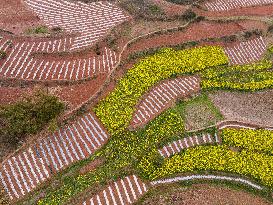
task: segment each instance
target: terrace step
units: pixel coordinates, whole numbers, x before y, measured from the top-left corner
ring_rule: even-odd
[[[228,47],[224,48],[225,52],[229,59],[229,64],[232,65],[239,65],[253,63],[253,62],[261,60],[261,59],[263,55],[266,51],[267,47],[266,43],[263,37],[260,37],[244,42]]]
[[[186,77],[179,77],[175,79],[164,81],[154,87],[146,94],[143,97],[138,104],[132,118],[131,122],[130,127],[134,129],[141,126],[145,124],[159,115],[165,110],[171,107],[172,103],[181,97],[185,97],[191,95],[200,91],[200,79],[195,76],[190,76]]]
[[[107,32],[115,26],[123,22],[129,18],[122,10],[115,6],[111,3],[106,1],[100,2],[95,2],[87,4],[80,2],[73,2],[62,0],[24,0],[27,5],[42,19],[47,26],[51,28],[56,27],[60,27],[66,31],[66,32],[79,33],[80,35],[76,37],[70,49],[70,50],[81,49],[90,46],[94,45],[94,43],[107,34]]]
[[[11,51],[7,56],[0,69],[0,76],[7,78],[14,78],[26,80],[44,80],[48,81],[53,80],[78,80],[88,78],[100,73],[108,73],[113,69],[117,62],[117,58],[116,53],[107,48],[104,48],[100,56],[87,57],[83,58],[78,58],[74,60],[70,59],[63,59],[59,58],[56,60],[48,59],[47,57],[37,58],[31,54],[38,53],[46,53],[61,52],[68,51],[74,38],[65,38],[63,39],[44,41],[19,42],[15,44]]]
[[[205,6],[209,11],[214,11],[218,12],[222,11],[226,11],[239,8],[246,7],[257,6],[261,5],[272,4],[273,2],[273,0],[224,0],[226,1],[221,0],[217,0],[215,1],[206,3]]]
[[[212,135],[208,133],[204,133],[200,136],[195,135],[193,136],[187,137],[181,140],[175,141],[169,144],[158,150],[158,151],[162,157],[167,158],[175,154],[180,152],[184,149],[201,145],[208,144],[220,143],[221,140],[219,135],[216,132],[212,137]]]
[[[32,191],[44,181],[56,173],[76,162],[87,158],[106,143],[109,137],[108,135],[94,114],[87,114],[74,123],[64,128],[57,131],[53,134],[39,141],[25,151],[23,151],[15,156],[11,157],[4,162],[0,170],[0,175],[1,181],[5,189],[11,200],[20,198]]]
[[[128,176],[115,182],[99,193],[91,198],[91,199],[87,200],[79,204],[86,205],[99,205],[103,204],[112,205],[123,205],[132,204],[138,200],[143,194],[147,192],[147,190],[146,186],[139,178],[134,175],[130,176]]]

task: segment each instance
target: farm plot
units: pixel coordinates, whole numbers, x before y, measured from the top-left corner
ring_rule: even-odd
[[[263,55],[266,51],[267,46],[264,38],[263,37],[259,37],[254,39],[231,46],[224,49],[226,54],[229,58],[229,63],[232,65],[238,65],[247,64],[261,59]]]
[[[245,7],[257,6],[261,5],[272,4],[273,2],[272,0],[229,0],[225,1],[221,0],[215,0],[217,1],[205,3],[205,6],[208,10],[213,11],[226,11],[238,8]]]
[[[3,185],[11,200],[20,198],[33,190],[42,182],[49,178],[53,174],[61,170],[75,162],[86,158],[92,155],[93,153],[107,142],[108,135],[97,119],[93,114],[88,114],[81,118],[75,123],[57,131],[53,134],[45,138],[40,140],[25,151],[9,158],[3,164],[0,173],[0,177]]]
[[[84,48],[92,45],[107,33],[110,29],[128,19],[130,17],[125,14],[122,10],[112,4],[108,2],[95,2],[87,4],[81,2],[73,3],[68,1],[62,0],[25,0],[26,4],[43,20],[48,27],[52,28],[57,27],[61,27],[67,32],[79,33],[70,49],[71,50]]]
[[[193,76],[187,77],[180,77],[175,79],[162,82],[158,85],[153,88],[143,97],[138,104],[135,112],[132,119],[130,127],[136,128],[145,124],[149,121],[153,119],[165,110],[171,106],[174,101],[182,97],[186,97],[199,91],[200,89],[199,81],[200,81],[197,77]]]
[[[118,181],[109,186],[104,190],[91,198],[91,199],[86,201],[80,204],[87,205],[99,205],[103,204],[112,205],[123,205],[132,204],[138,200],[144,193],[148,191],[145,184],[137,177],[134,175],[130,176],[128,176],[123,179],[121,179]]]
[[[195,135],[193,136],[187,137],[182,140],[175,141],[169,144],[158,150],[161,156],[165,158],[170,157],[170,156],[180,152],[184,149],[191,148],[189,147],[194,147],[200,145],[209,144],[220,143],[220,136],[216,133],[213,135],[212,135],[208,133],[204,133],[200,136]]]
[[[77,80],[87,78],[95,75],[99,73],[107,73],[114,67],[117,61],[116,53],[107,48],[104,48],[102,55],[94,57],[78,58],[73,60],[64,58],[59,58],[55,60],[44,58],[37,58],[32,54],[37,53],[45,53],[64,52],[69,50],[74,40],[72,36],[67,38],[43,41],[28,41],[15,43],[11,51],[0,68],[0,76],[7,78],[14,78],[28,80]]]
[[[9,49],[12,42],[11,40],[5,37],[1,36],[0,37],[0,51],[8,52],[6,51]]]

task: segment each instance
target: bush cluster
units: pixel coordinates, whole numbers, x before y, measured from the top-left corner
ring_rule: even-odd
[[[15,144],[26,135],[31,134],[35,134],[39,131],[48,123],[57,117],[64,109],[64,105],[57,97],[49,95],[41,91],[38,91],[32,96],[25,97],[24,99],[16,103],[8,105],[2,105],[0,108],[0,133],[3,139],[2,140],[10,143]]]

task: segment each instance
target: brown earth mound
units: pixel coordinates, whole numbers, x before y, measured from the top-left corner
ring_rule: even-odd
[[[271,203],[264,199],[243,191],[237,190],[233,190],[228,188],[215,186],[211,185],[201,184],[197,184],[190,187],[181,187],[177,185],[162,186],[162,187],[156,189],[142,200],[139,204],[144,205],[269,205],[273,203]]]
[[[40,24],[41,24],[40,19],[32,12],[26,8],[22,0],[1,0],[0,7],[0,20],[1,18],[0,24],[0,28],[11,32],[17,34],[19,34],[26,30],[27,28],[36,26]]]

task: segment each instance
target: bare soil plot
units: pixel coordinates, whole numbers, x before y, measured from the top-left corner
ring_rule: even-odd
[[[161,186],[157,188],[152,190],[151,190],[142,200],[135,204],[140,205],[173,205],[221,205],[270,205],[273,204],[267,201],[267,200],[241,190],[236,190],[229,188],[214,185],[200,184],[196,184],[189,187],[182,187],[177,184]]]
[[[94,95],[103,84],[105,81],[107,76],[106,74],[103,74],[99,75],[95,78],[79,84],[67,86],[63,86],[51,87],[49,88],[49,92],[59,97],[60,97],[60,99],[68,104],[69,108],[67,112],[70,112],[75,109],[79,107],[86,102]]]
[[[42,24],[42,23],[38,17],[24,5],[22,0],[1,0],[0,15],[0,20],[1,18],[0,24],[0,28],[11,32],[15,34],[19,34],[23,32],[25,30],[30,27],[33,27]]]
[[[212,38],[221,37],[226,35],[230,35],[244,30],[244,28],[238,24],[233,22],[225,23],[219,23],[203,21],[204,22],[195,23],[191,25],[183,31],[175,32],[167,34],[158,35],[143,39],[139,40],[131,45],[125,53],[131,53],[137,51],[141,51],[149,48],[153,48],[161,46],[177,45],[178,44],[189,41],[195,41],[208,38]]]
[[[273,90],[264,91],[253,93],[234,92],[224,91],[219,91],[211,92],[209,95],[210,98],[217,108],[218,107],[225,119],[230,120],[236,120],[241,121],[252,124],[260,124],[265,126],[272,127],[273,125]]]

